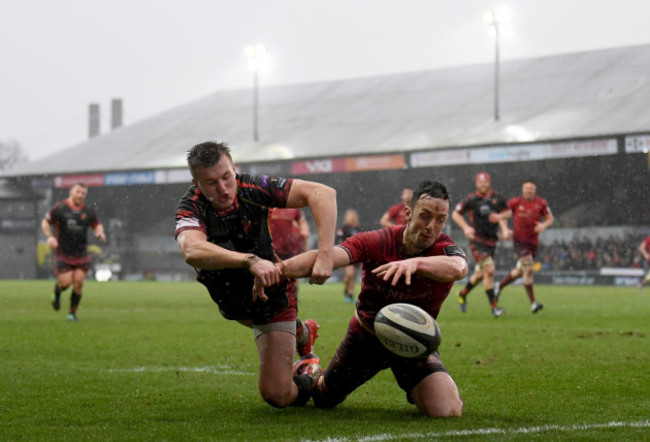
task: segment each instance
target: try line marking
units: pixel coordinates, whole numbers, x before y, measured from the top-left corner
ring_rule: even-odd
[[[333,438],[321,439],[320,441],[302,440],[305,442],[346,442],[351,441],[368,442],[398,440],[403,438],[416,439],[422,439],[443,438],[502,434],[507,435],[539,433],[549,431],[571,431],[625,427],[642,428],[650,427],[650,420],[636,422],[613,422],[598,424],[587,424],[563,426],[557,425],[549,425],[508,429],[496,428],[490,428],[470,430],[463,430],[440,432],[415,433],[397,434],[382,434],[374,436]]]
[[[217,374],[240,375],[254,375],[255,373],[233,370],[228,367],[220,367],[206,366],[204,367],[139,367],[124,369],[108,369],[107,372],[118,373],[130,373],[153,372],[187,372],[210,373]]]

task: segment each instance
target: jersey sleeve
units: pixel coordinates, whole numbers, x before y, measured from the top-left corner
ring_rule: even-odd
[[[461,201],[456,205],[454,210],[460,214],[463,215],[467,212],[469,199],[470,199],[470,196],[468,195]]]
[[[181,199],[177,204],[175,220],[175,236],[186,230],[199,230],[207,234],[207,228],[200,210],[200,204],[197,190],[191,188]]]
[[[360,262],[364,259],[369,257],[368,251],[369,237],[372,232],[360,232],[346,239],[336,247],[340,247],[346,251],[350,257],[350,263],[355,263]]]
[[[238,195],[242,198],[263,206],[284,208],[286,207],[289,193],[294,180],[283,178],[264,175],[260,176],[240,175],[238,178]]]
[[[516,198],[510,198],[512,199],[508,200],[507,207],[514,212],[515,212],[517,206],[518,200],[518,198],[514,197]]]

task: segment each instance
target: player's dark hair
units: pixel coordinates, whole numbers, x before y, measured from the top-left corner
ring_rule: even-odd
[[[422,195],[428,195],[433,198],[437,198],[442,199],[449,202],[451,206],[451,198],[446,188],[443,184],[436,181],[428,181],[428,180],[420,183],[414,191],[413,197],[410,204],[412,210],[414,209],[416,203]]]
[[[189,150],[187,154],[187,160],[190,171],[193,177],[195,177],[195,173],[198,169],[211,167],[218,163],[223,155],[227,156],[232,163],[232,159],[230,150],[227,144],[208,141],[196,145]]]
[[[72,187],[78,186],[82,188],[87,189],[88,186],[85,183],[81,182],[76,182]]]

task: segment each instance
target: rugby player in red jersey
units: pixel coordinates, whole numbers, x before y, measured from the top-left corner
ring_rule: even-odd
[[[374,318],[380,309],[391,303],[409,303],[422,308],[436,318],[455,281],[464,277],[468,271],[464,251],[442,232],[447,222],[450,205],[450,198],[445,186],[437,182],[425,181],[418,186],[407,209],[407,224],[392,226],[373,231],[357,233],[334,248],[333,267],[338,268],[361,262],[363,269],[362,286],[356,306],[355,315],[351,318],[346,335],[312,393],[315,405],[319,407],[333,407],[343,401],[347,396],[382,370],[390,368],[410,403],[414,403],[420,412],[429,417],[461,416],[463,403],[455,383],[442,362],[438,352],[421,359],[402,358],[387,350],[380,342],[374,333]],[[308,277],[316,255],[311,251],[277,264],[288,277]],[[308,358],[303,358],[293,366],[296,374],[311,364]]]
[[[105,242],[106,238],[103,227],[92,208],[85,205],[88,190],[86,185],[82,183],[77,183],[69,189],[69,197],[57,203],[45,216],[41,223],[41,229],[47,239],[47,244],[54,252],[54,265],[57,278],[52,303],[53,308],[58,311],[60,307],[60,297],[62,292],[72,285],[70,308],[67,319],[71,321],[78,321],[76,313],[81,300],[83,287],[91,258],[87,250],[87,228],[92,228],[95,237]]]
[[[271,405],[279,408],[306,403],[319,373],[309,373],[294,377],[292,371],[296,339],[297,302],[292,282],[282,279],[280,270],[273,263],[274,258],[268,226],[268,207],[309,207],[318,229],[318,248],[310,279],[311,283],[322,284],[331,276],[336,216],[336,193],[334,189],[318,183],[267,176],[252,176],[236,173],[228,146],[222,143],[206,142],[194,146],[188,153],[187,158],[193,184],[177,204],[175,236],[185,261],[197,270],[197,280],[204,285],[226,319],[235,320],[253,329],[259,356],[258,388],[262,398]],[[267,287],[266,293],[258,296],[252,291],[255,279]],[[305,344],[304,354],[311,353],[316,334],[312,334]]]
[[[650,236],[648,236],[639,244],[638,249],[639,253],[643,256],[647,263],[650,263]],[[650,270],[641,280],[638,284],[638,288],[640,293],[642,290],[644,285],[650,284]]]
[[[536,195],[536,184],[531,179],[522,183],[522,195],[509,200],[508,205],[513,217],[513,246],[515,254],[518,260],[516,265],[497,286],[496,295],[498,295],[505,287],[523,275],[523,284],[531,304],[531,310],[534,314],[543,309],[543,305],[537,302],[534,295],[533,282],[533,275],[534,259],[539,243],[539,234],[545,230],[553,224],[554,219],[546,200]]]
[[[282,259],[287,259],[308,250],[308,239],[310,235],[310,230],[309,225],[300,209],[296,208],[275,208],[271,207],[269,211],[268,219],[273,249],[278,256]]]
[[[393,225],[402,225],[407,222],[406,215],[406,210],[410,203],[413,193],[413,189],[409,187],[405,187],[402,191],[401,198],[401,202],[395,204],[389,207],[389,208],[382,216],[379,224],[385,227]]]
[[[464,234],[470,241],[470,247],[476,262],[474,273],[470,277],[466,285],[458,295],[459,306],[462,312],[466,312],[467,306],[467,295],[482,279],[493,316],[497,318],[506,312],[498,307],[498,298],[495,294],[494,285],[494,274],[495,270],[494,255],[498,239],[498,227],[501,228],[502,239],[506,240],[510,238],[511,233],[507,225],[507,219],[510,215],[505,198],[500,194],[495,192],[491,186],[491,176],[485,172],[481,172],[476,175],[475,180],[476,191],[470,194],[458,204],[452,214],[452,219],[463,230]],[[467,213],[469,217],[469,224],[463,217]]]

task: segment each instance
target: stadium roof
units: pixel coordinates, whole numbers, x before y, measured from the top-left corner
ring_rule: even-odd
[[[501,62],[500,121],[494,120],[494,67],[492,63],[367,78],[261,88],[259,105],[259,143],[252,139],[252,89],[221,91],[95,138],[48,157],[22,165],[4,174],[14,176],[159,169],[186,167],[185,154],[190,147],[205,140],[225,141],[230,144],[236,162],[258,162],[281,159],[327,157],[356,154],[406,151],[479,145],[501,144],[646,132],[650,131],[650,45],[637,46]]]

